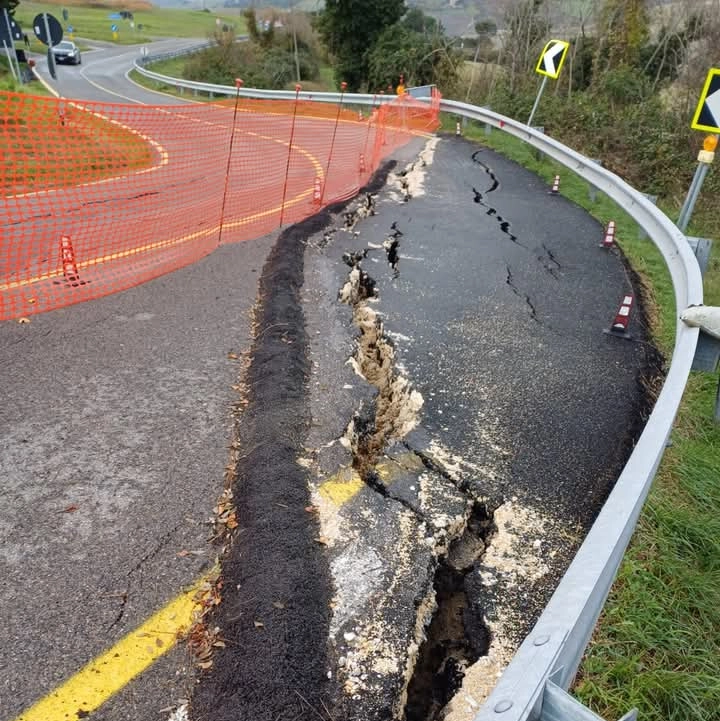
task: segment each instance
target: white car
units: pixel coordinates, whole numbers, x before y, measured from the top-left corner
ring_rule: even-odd
[[[81,54],[79,49],[74,42],[64,40],[52,47],[52,50],[56,63],[68,63],[77,65],[81,65]]]

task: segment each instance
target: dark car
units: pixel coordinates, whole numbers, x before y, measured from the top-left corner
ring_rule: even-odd
[[[81,63],[81,55],[80,51],[74,42],[64,40],[51,48],[56,62],[59,63],[66,63],[80,65]]]

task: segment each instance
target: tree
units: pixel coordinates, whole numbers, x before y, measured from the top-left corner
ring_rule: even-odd
[[[599,37],[603,39],[598,48],[595,65],[594,76],[598,80],[602,71],[622,67],[631,67],[635,68],[639,67],[641,50],[649,38],[649,19],[644,0],[605,0],[599,11],[597,23],[599,32]]]
[[[404,75],[405,84],[409,86],[418,85],[437,84],[444,93],[452,90],[457,78],[457,68],[462,62],[462,56],[458,51],[452,49],[451,42],[446,36],[438,34],[432,37],[428,37],[407,27],[403,21],[387,28],[378,39],[368,55],[369,88],[374,89],[383,88],[390,84],[394,88],[401,74]]]
[[[404,0],[326,0],[325,8],[319,19],[318,29],[330,52],[335,57],[335,77],[338,84],[343,81],[347,82],[349,91],[358,91],[368,81],[368,62],[367,57],[377,39],[385,29],[399,21],[405,12]]]
[[[510,4],[505,13],[506,30],[504,34],[503,55],[509,59],[510,81],[510,91],[513,92],[519,81],[533,79],[532,71],[536,63],[544,43],[549,39],[550,23],[545,14],[544,0],[519,0]]]
[[[434,17],[427,15],[420,9],[415,7],[408,10],[402,20],[403,25],[414,32],[420,33],[426,36],[437,34],[443,31],[442,26]]]

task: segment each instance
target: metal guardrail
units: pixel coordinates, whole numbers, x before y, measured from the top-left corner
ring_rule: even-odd
[[[195,53],[213,46],[215,42],[210,40],[205,42],[196,44],[191,46],[168,52],[143,55],[137,60],[141,65],[145,65],[194,54]]]
[[[662,253],[673,282],[677,319],[675,348],[667,377],[643,432],[608,498],[578,552],[530,634],[521,645],[488,699],[475,717],[475,721],[525,721],[538,720],[591,721],[599,718],[564,692],[572,682],[619,567],[665,449],[691,368],[700,330],[686,325],[678,317],[689,306],[702,304],[702,279],[698,263],[684,234],[647,198],[616,175],[561,143],[521,123],[486,109],[456,101],[442,100],[440,110],[480,122],[515,136],[565,166],[616,202],[639,224]],[[137,67],[142,74],[169,84],[217,94],[236,95],[237,88],[191,82],[159,75]],[[242,89],[239,94],[246,97],[293,99],[295,92]],[[393,97],[353,94],[344,94],[343,102],[364,105],[390,101]],[[301,93],[300,98],[336,103],[340,101],[340,93]],[[623,720],[635,719],[635,712],[629,712]]]
[[[196,43],[192,45],[175,50],[162,53],[155,53],[145,54],[139,57],[135,63],[136,67],[140,65],[144,67],[153,63],[194,54],[203,50],[217,45],[216,40],[208,40],[201,43]],[[239,35],[234,38],[238,41],[246,41],[249,35]]]

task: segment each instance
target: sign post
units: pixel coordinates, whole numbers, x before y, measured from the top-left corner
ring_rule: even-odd
[[[561,69],[569,47],[569,42],[561,40],[550,40],[544,48],[541,54],[536,67],[536,73],[544,76],[527,123],[528,127],[532,125],[532,121],[547,83],[547,78],[557,79]]]
[[[50,74],[53,79],[57,78],[55,62],[54,56],[52,52],[52,47],[58,44],[63,39],[63,30],[61,24],[53,15],[44,12],[37,15],[33,21],[33,31],[38,40],[48,47],[47,56],[48,67]]]
[[[689,224],[692,213],[706,176],[713,161],[720,131],[720,69],[710,68],[691,125],[692,129],[705,131],[710,133],[703,142],[703,148],[698,155],[698,164],[692,181],[680,213],[677,224],[679,229],[684,232]]]
[[[4,22],[0,28],[0,34],[12,74],[16,81],[22,82],[22,75],[20,71],[19,64],[15,50],[15,41],[22,39],[22,34],[20,29],[16,22],[9,15],[7,8],[3,8]]]

